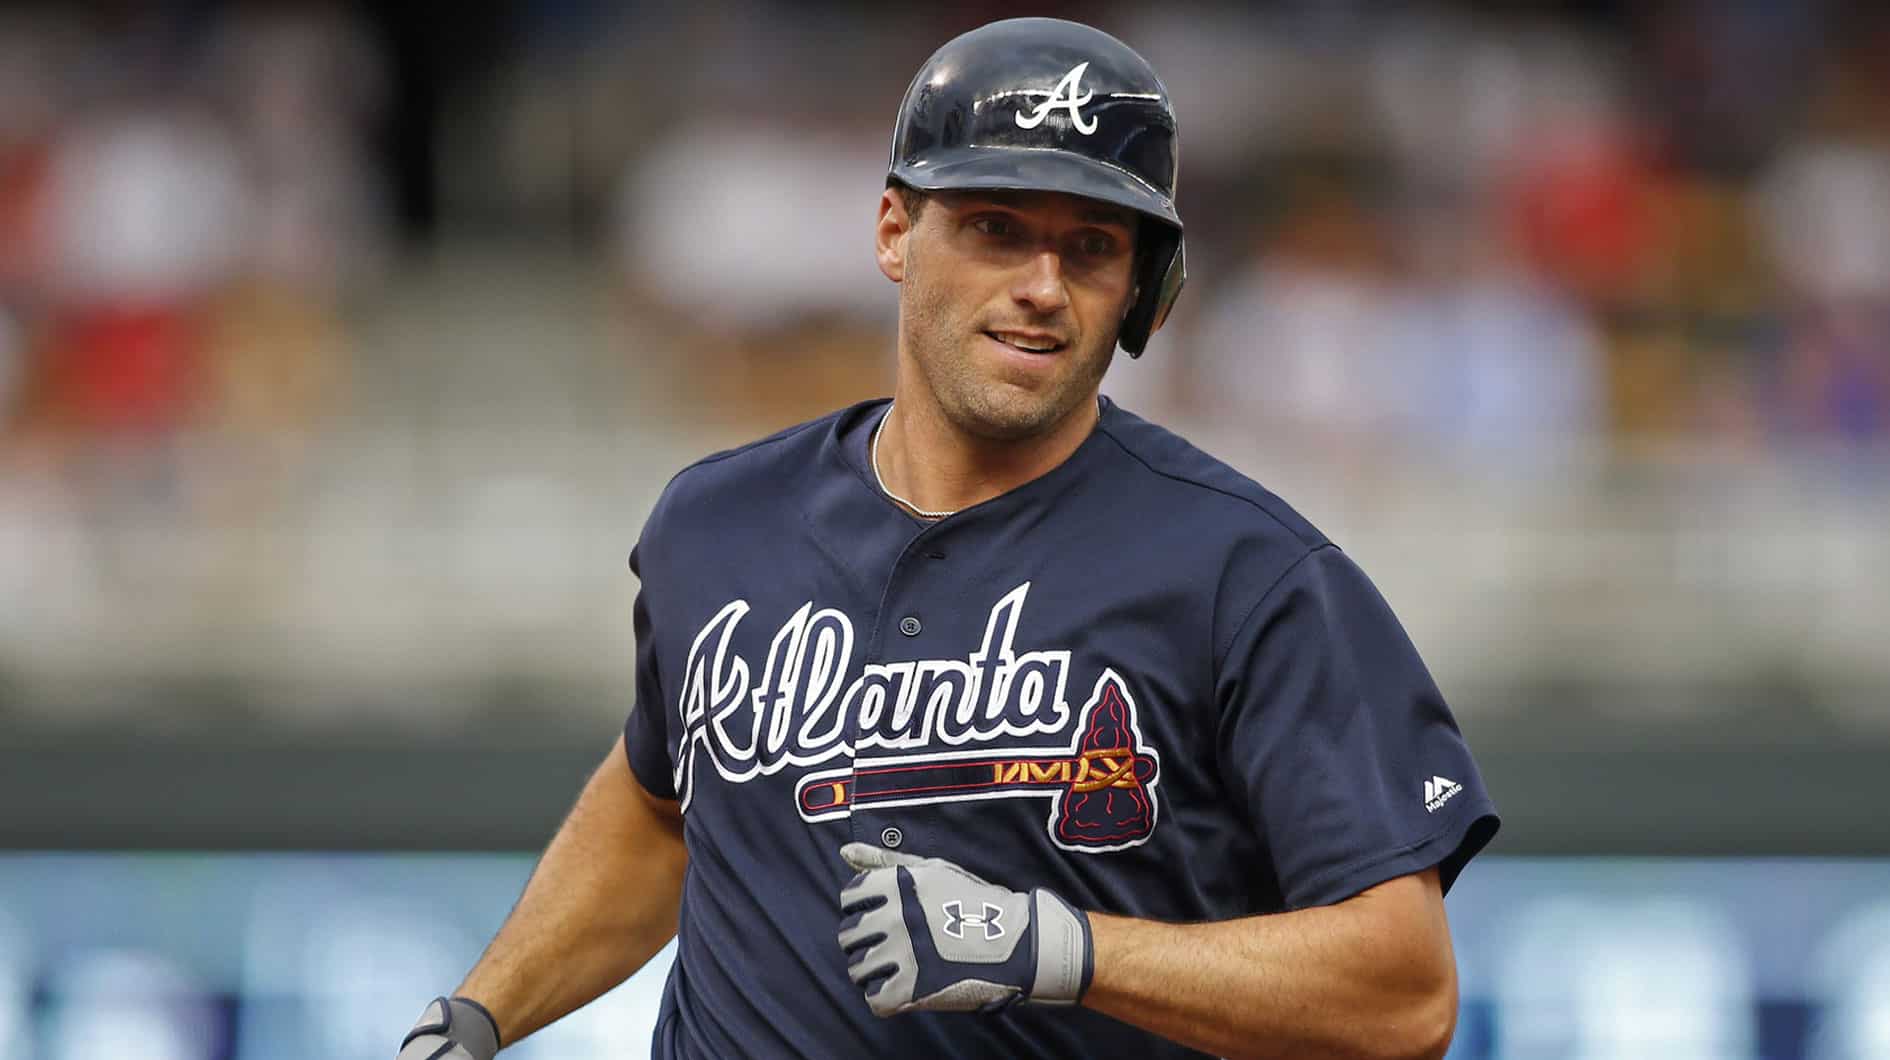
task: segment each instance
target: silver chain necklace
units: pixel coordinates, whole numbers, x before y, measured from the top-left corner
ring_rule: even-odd
[[[878,458],[878,449],[880,437],[886,420],[890,417],[891,405],[889,405],[887,412],[876,425],[871,439],[870,456],[877,486],[888,498],[907,508],[922,518],[934,520],[942,519],[956,514],[956,510],[939,512],[926,511],[890,490],[885,483],[881,474]]]

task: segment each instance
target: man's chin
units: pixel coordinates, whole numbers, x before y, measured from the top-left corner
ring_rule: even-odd
[[[961,408],[955,419],[960,428],[972,436],[995,442],[1019,442],[1046,434],[1066,417],[1069,410],[1047,395],[1032,394],[1004,384],[997,384],[997,393],[988,393],[979,400]]]

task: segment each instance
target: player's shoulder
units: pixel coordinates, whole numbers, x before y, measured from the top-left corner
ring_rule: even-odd
[[[758,439],[699,458],[676,472],[666,485],[651,517],[670,519],[724,504],[753,505],[766,504],[774,495],[786,493],[800,485],[805,475],[819,472],[825,447],[831,444],[838,422],[865,407],[857,405],[788,427]]]
[[[1324,534],[1286,501],[1251,478],[1172,431],[1109,402],[1098,427],[1131,463],[1144,471],[1152,489],[1160,493],[1162,510],[1170,516],[1187,518],[1210,530],[1217,527],[1242,539],[1265,538],[1291,552],[1305,552],[1331,544]]]
[[[672,484],[684,481],[715,481],[746,476],[777,473],[783,465],[799,465],[819,451],[837,421],[855,409],[850,407],[834,411],[821,417],[787,427],[774,433],[738,446],[709,454],[683,467],[672,479]]]

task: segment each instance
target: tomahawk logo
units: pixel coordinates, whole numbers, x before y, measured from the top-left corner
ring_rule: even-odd
[[[947,919],[943,929],[947,935],[959,939],[964,938],[964,928],[968,926],[981,929],[983,937],[987,942],[1002,938],[1005,933],[1001,920],[1003,911],[1001,907],[988,902],[982,903],[981,914],[964,914],[961,901],[954,900],[943,904],[942,909]]]
[[[1061,80],[1049,96],[1035,107],[1028,115],[1021,109],[1015,113],[1015,121],[1019,128],[1033,129],[1042,124],[1052,110],[1067,109],[1073,126],[1084,135],[1094,134],[1098,126],[1094,118],[1086,119],[1079,109],[1093,100],[1094,92],[1081,90],[1080,81],[1090,63],[1085,61],[1072,68]]]
[[[1448,801],[1462,790],[1461,785],[1454,781],[1440,776],[1433,776],[1433,778],[1424,782],[1424,800],[1427,811],[1434,813]]]
[[[940,751],[909,756],[856,757],[852,767],[810,773],[798,783],[796,797],[802,819],[815,821],[847,817],[854,807],[881,808],[1014,798],[1045,798],[1050,802],[1046,828],[1053,843],[1066,851],[1092,853],[1119,851],[1143,844],[1153,832],[1158,812],[1159,754],[1142,736],[1133,699],[1121,675],[1105,667],[1083,709],[1070,746]]]

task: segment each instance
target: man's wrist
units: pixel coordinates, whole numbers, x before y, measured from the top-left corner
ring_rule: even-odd
[[[1116,1015],[1111,1009],[1120,985],[1111,981],[1111,969],[1121,970],[1125,957],[1125,950],[1135,950],[1147,941],[1141,930],[1145,927],[1154,926],[1154,922],[1093,911],[1087,918],[1090,934],[1092,961],[1091,977],[1081,1001],[1084,1006],[1111,1015]]]

